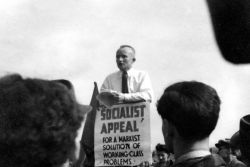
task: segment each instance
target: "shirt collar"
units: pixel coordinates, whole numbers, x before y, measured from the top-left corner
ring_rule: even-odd
[[[130,68],[127,72],[128,76],[130,76],[134,73],[134,69],[132,68]],[[119,71],[120,75],[122,75],[122,71]]]
[[[210,153],[210,152],[206,150],[194,150],[196,151],[191,151],[182,155],[176,159],[175,164],[180,163],[188,159],[193,158],[203,157],[211,154]]]
[[[135,69],[131,68],[127,71],[129,77],[130,76],[131,76],[132,73],[133,75],[134,70]]]

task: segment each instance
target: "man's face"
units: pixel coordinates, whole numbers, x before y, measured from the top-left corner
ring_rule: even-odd
[[[230,148],[224,147],[226,146],[221,146],[219,149],[219,154],[222,158],[226,158],[229,157],[230,153]]]
[[[169,122],[165,119],[163,119],[162,130],[163,134],[166,147],[168,153],[173,153],[173,136],[172,131],[173,131],[170,126]]]
[[[165,162],[166,158],[165,160],[165,153],[162,151],[161,151],[157,152],[157,153],[159,161],[160,162]]]
[[[120,49],[119,49],[116,54],[116,61],[118,68],[122,71],[127,71],[131,68],[133,63],[134,63],[134,54],[131,48],[127,47],[125,47]]]

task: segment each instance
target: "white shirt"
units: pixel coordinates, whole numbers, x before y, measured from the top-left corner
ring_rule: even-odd
[[[131,69],[127,71],[128,75],[128,87],[129,93],[121,93],[121,94],[127,102],[131,101],[131,102],[135,101],[144,100],[151,102],[152,101],[153,93],[150,79],[147,73],[143,71],[139,71],[134,69]],[[101,92],[110,91],[122,92],[122,71],[117,71],[107,76],[103,83],[101,87]]]

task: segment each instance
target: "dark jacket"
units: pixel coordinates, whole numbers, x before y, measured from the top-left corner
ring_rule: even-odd
[[[212,154],[204,157],[192,158],[191,158],[181,162],[173,165],[172,167],[225,167],[226,165],[222,158],[218,155],[216,154]]]

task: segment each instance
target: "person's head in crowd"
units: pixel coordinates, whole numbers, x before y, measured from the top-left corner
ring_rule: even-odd
[[[53,81],[38,79],[23,79],[19,74],[15,74],[11,75],[8,75],[0,79],[0,156],[0,167],[61,167],[65,165],[69,159],[74,159],[76,155],[76,138],[82,130],[83,124],[84,114],[91,109],[91,107],[78,104],[74,94],[72,84],[66,80],[53,80]]]
[[[176,83],[166,88],[163,94],[158,101],[157,108],[158,112],[162,118],[163,122],[162,126],[162,130],[168,152],[173,152],[176,158],[188,151],[197,149],[209,151],[209,136],[216,126],[219,115],[220,107],[220,99],[217,94],[216,90],[209,86],[203,83],[194,81],[188,81]]]
[[[157,155],[159,160],[159,163],[164,163],[166,160],[166,156],[167,156],[165,152],[163,151],[157,151]]]
[[[228,166],[232,165],[233,166],[246,167],[245,164],[238,159],[237,158],[232,152],[231,146],[231,142],[230,139],[226,139],[224,140],[219,140],[218,143],[215,144],[215,146],[219,149],[219,153],[218,154],[222,157],[224,161]]]
[[[225,162],[229,162],[230,160],[231,151],[230,144],[230,140],[228,139],[224,139],[226,140],[219,140],[218,143],[215,144],[215,145],[218,149],[218,154],[223,158]]]
[[[160,162],[161,163],[165,162],[167,157],[167,153],[166,146],[163,144],[158,143],[156,146],[156,150],[159,163]]]
[[[249,166],[250,166],[250,114],[248,115],[247,115],[241,118],[240,123],[240,128],[239,133],[241,144],[240,142],[240,147],[242,155],[242,161]]]
[[[136,59],[135,58],[135,50],[132,46],[128,45],[123,45],[117,50],[116,55],[116,61],[118,68],[122,71],[127,71],[132,68],[132,66]]]
[[[236,156],[237,158],[237,159],[241,160],[243,158],[241,158],[240,143],[241,143],[239,135],[239,131],[235,133],[235,135],[234,133],[230,139],[230,145],[232,154]]]
[[[167,159],[167,154],[163,151],[157,151],[157,155],[159,160],[159,163],[164,163]]]

